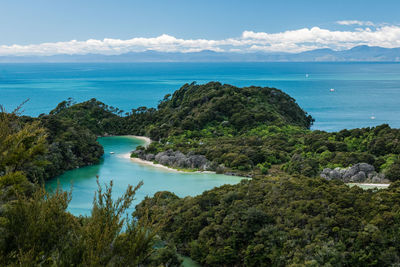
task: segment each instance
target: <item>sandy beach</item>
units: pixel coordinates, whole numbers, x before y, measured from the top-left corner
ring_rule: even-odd
[[[367,183],[359,183],[359,185],[372,186],[383,187],[387,187],[391,185],[389,184],[381,184]]]
[[[143,160],[139,158],[131,158],[129,153],[122,156],[125,158],[130,158],[133,162],[158,168],[174,172],[187,173],[216,173],[212,171],[192,171],[194,172],[178,170],[161,164],[157,164],[150,161]],[[144,146],[147,147],[152,141],[150,138],[143,136],[128,135],[131,137],[142,140],[145,142]]]
[[[174,172],[187,173],[210,173],[214,174],[216,172],[210,171],[184,171],[175,169],[161,164],[157,164],[150,161],[143,160],[139,158],[130,158],[132,161],[136,163],[150,166]]]
[[[144,147],[147,147],[152,141],[149,137],[143,136],[127,135],[130,137],[131,137],[141,140],[145,142]]]
[[[382,188],[386,188],[390,186],[390,184],[382,184],[366,183],[348,183],[346,184],[350,186],[354,186],[356,185],[361,187],[366,186],[364,187],[369,187],[373,188],[371,187]]]
[[[169,171],[176,172],[184,173],[186,171],[183,171],[171,168],[167,166],[159,164],[156,164],[150,161],[143,160],[139,158],[130,158],[133,162],[144,165],[146,165],[158,168],[164,169]]]

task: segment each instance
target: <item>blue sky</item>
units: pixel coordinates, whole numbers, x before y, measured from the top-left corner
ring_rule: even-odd
[[[31,49],[26,45],[37,45],[43,43],[68,42],[72,40],[85,41],[89,39],[100,40],[108,39],[127,40],[134,38],[155,38],[164,35],[184,40],[223,40],[242,37],[245,31],[256,33],[278,34],[283,32],[317,28],[332,31],[361,31],[360,27],[375,32],[386,26],[397,27],[400,23],[400,1],[340,0],[296,0],[265,1],[207,0],[140,1],[130,0],[70,0],[66,1],[52,0],[1,0],[0,5],[0,46],[0,54],[38,53],[38,50]],[[191,51],[207,48],[214,50],[263,50],[268,50],[271,45],[265,42],[248,44],[245,49],[241,46],[230,43],[224,46],[220,44],[216,48],[209,44],[199,47],[187,46],[176,50]],[[324,43],[305,47],[292,42],[272,47],[271,51],[285,50],[295,52],[318,47],[346,48],[352,46],[347,42],[344,46]],[[66,53],[85,53],[91,50],[86,44],[78,43],[85,46],[84,50],[74,49]],[[124,52],[127,45],[107,52],[100,49],[102,53],[112,53]],[[149,45],[148,49],[172,51],[176,48],[161,48]],[[360,38],[357,44],[370,44],[365,36]],[[383,44],[389,47],[398,45],[395,39]],[[133,50],[146,49],[147,43],[140,46],[135,43]],[[348,25],[338,24],[337,21],[355,21],[359,22]],[[379,36],[375,36],[371,44],[379,44]],[[25,48],[12,48],[13,43]],[[312,42],[312,39],[306,39],[302,44]],[[50,53],[58,53],[64,48],[61,48]],[[384,30],[382,34],[394,34]],[[168,43],[175,42],[170,38]]]

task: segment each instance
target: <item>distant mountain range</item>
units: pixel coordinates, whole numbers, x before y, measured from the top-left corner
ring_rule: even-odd
[[[161,52],[155,51],[133,52],[117,55],[87,54],[83,55],[70,55],[64,54],[49,56],[0,56],[0,63],[53,63],[94,62],[185,62],[314,62],[340,62],[347,61],[394,62],[400,62],[400,48],[388,48],[364,46],[358,46],[348,50],[336,51],[329,49],[319,49],[295,54],[289,53],[270,53],[262,52],[248,53],[226,52],[217,52],[206,50],[199,52],[182,53],[178,52]]]

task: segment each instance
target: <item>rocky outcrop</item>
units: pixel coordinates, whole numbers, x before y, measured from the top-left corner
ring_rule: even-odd
[[[334,169],[325,168],[320,175],[320,177],[330,180],[338,179],[344,182],[349,183],[362,183],[366,182],[371,183],[381,183],[386,182],[384,174],[376,172],[374,166],[366,163],[359,163],[347,168],[340,168],[338,167]]]
[[[135,150],[133,153],[139,158],[144,160],[151,161],[155,161],[160,164],[176,168],[193,169],[204,171],[211,169],[211,162],[207,160],[205,156],[201,155],[196,155],[190,152],[186,155],[179,151],[167,150],[169,151],[160,152],[155,155],[153,154],[147,154],[142,150]]]

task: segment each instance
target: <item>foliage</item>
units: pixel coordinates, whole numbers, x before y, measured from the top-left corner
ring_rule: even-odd
[[[47,180],[63,173],[64,171],[76,168],[99,163],[100,159],[104,152],[102,147],[97,141],[97,136],[86,127],[71,119],[65,118],[58,115],[44,115],[39,118],[41,126],[46,129],[47,133],[48,152],[44,158],[49,163],[43,169],[39,170],[41,175],[41,180]]]
[[[386,266],[400,264],[400,246],[398,242],[400,225],[399,214],[400,188],[396,182],[387,190],[363,190],[358,187],[349,187],[338,181],[327,181],[322,179],[298,178],[276,178],[244,180],[238,185],[227,185],[208,191],[197,197],[178,198],[171,193],[163,192],[158,193],[152,198],[147,198],[136,207],[136,215],[141,216],[145,211],[156,218],[161,215],[169,214],[161,229],[160,236],[167,241],[177,244],[178,251],[207,266],[302,266],[308,265],[321,266]]]
[[[35,166],[42,166],[46,163],[39,157],[46,152],[46,134],[44,129],[39,127],[39,123],[35,122],[28,124],[21,123],[21,122],[18,118],[19,107],[11,113],[6,113],[1,105],[0,107],[0,175],[11,175],[16,172],[33,168]]]
[[[19,171],[23,172],[30,182],[40,182],[56,176],[67,170],[75,168],[98,163],[103,153],[103,149],[96,140],[97,136],[93,133],[85,126],[80,124],[73,120],[55,115],[42,115],[38,118],[32,118],[24,116],[20,116],[18,109],[11,113],[6,113],[0,105],[0,176]]]
[[[203,85],[185,84],[171,96],[167,95],[160,103],[157,110],[143,107],[136,110],[132,110],[132,114],[125,119],[129,132],[135,132],[149,136],[155,140],[173,135],[178,135],[186,131],[197,131],[209,127],[225,126],[234,132],[244,132],[261,124],[283,126],[288,124],[306,128],[311,126],[313,119],[308,115],[296,104],[294,99],[277,89],[265,87],[247,87],[241,88],[216,82],[211,82]]]
[[[19,116],[18,111],[12,113],[0,112],[0,265],[111,266],[163,265],[178,266],[180,262],[177,252],[187,255],[207,266],[301,266],[305,265],[348,266],[387,266],[400,264],[399,228],[400,172],[400,130],[391,128],[385,124],[376,127],[329,132],[308,130],[314,120],[299,107],[291,97],[274,88],[247,87],[243,88],[213,82],[203,85],[187,84],[161,101],[157,109],[140,107],[127,113],[93,99],[76,105],[70,99],[61,103],[49,114],[34,118]],[[112,183],[103,190],[99,185],[91,216],[75,217],[66,211],[71,194],[60,190],[50,194],[32,182],[45,180],[70,169],[97,163],[104,152],[96,140],[98,135],[129,134],[150,136],[155,141],[146,148],[138,148],[152,154],[170,149],[187,153],[204,155],[218,172],[232,171],[255,177],[235,185],[216,188],[196,197],[180,198],[169,192],[159,192],[139,204],[131,221],[125,220],[126,211],[139,187],[128,187],[127,192],[117,200],[112,199]],[[325,167],[344,167],[360,162],[368,162],[393,182],[388,190],[364,191],[357,187],[350,188],[338,181],[326,181],[315,177]],[[155,237],[159,229],[162,241]],[[278,172],[278,177],[265,175]]]
[[[154,249],[156,229],[150,227],[151,221],[143,217],[129,222],[124,219],[126,212],[142,183],[135,187],[129,186],[125,194],[116,200],[112,199],[112,183],[103,190],[100,185],[94,200],[94,204],[91,217],[75,217],[66,210],[71,198],[71,192],[64,192],[59,189],[52,193],[47,192],[42,186],[32,183],[44,174],[48,177],[54,174],[48,166],[53,166],[56,173],[69,168],[71,160],[75,163],[83,161],[83,165],[99,159],[82,154],[88,151],[95,154],[99,146],[93,133],[72,121],[62,119],[55,115],[41,116],[40,120],[18,116],[17,111],[8,114],[1,109],[0,116],[0,266],[135,266],[145,263],[150,265],[154,262],[160,263],[169,262],[163,257],[155,257],[159,252]],[[62,158],[57,162],[53,160],[58,157]]]
[[[43,188],[37,188],[32,196],[19,195],[15,202],[10,202],[4,207],[5,211],[0,217],[0,265],[5,266],[12,265],[35,266],[136,266],[149,261],[149,257],[154,253],[155,232],[150,226],[150,222],[146,217],[129,222],[125,221],[124,216],[133,199],[136,192],[140,187],[141,183],[134,188],[129,186],[125,194],[116,200],[112,199],[112,183],[103,190],[100,185],[94,200],[94,206],[90,217],[75,217],[66,211],[71,196],[71,192],[64,192],[59,189],[50,194]]]
[[[111,107],[93,98],[88,101],[80,103],[74,103],[72,99],[59,103],[55,109],[51,111],[49,115],[64,120],[72,121],[79,125],[83,126],[88,129],[92,133],[98,135],[121,134],[123,125],[122,120],[122,115],[126,115],[123,110],[110,106]]]
[[[170,149],[183,152],[204,155],[213,162],[212,166],[223,166],[226,172],[232,170],[242,174],[250,173],[254,176],[263,176],[271,166],[277,166],[289,174],[300,174],[310,177],[318,176],[322,169],[328,167],[346,167],[360,162],[364,162],[374,165],[376,170],[387,174],[387,178],[394,181],[400,177],[399,173],[394,170],[399,167],[400,143],[400,130],[391,128],[386,124],[375,127],[347,130],[335,132],[312,131],[295,126],[288,125],[281,127],[264,125],[258,126],[243,134],[234,134],[225,127],[207,127],[201,130],[186,131],[178,136],[170,136],[158,142],[153,142],[145,151],[153,154]]]
[[[161,101],[157,109],[140,107],[125,114],[94,99],[75,105],[69,100],[62,103],[48,115],[41,118],[46,128],[50,129],[50,136],[57,137],[59,141],[54,141],[53,153],[49,161],[55,163],[48,167],[46,173],[57,173],[53,170],[60,169],[59,162],[67,163],[67,169],[95,163],[102,151],[96,148],[95,139],[90,133],[99,135],[110,134],[130,134],[150,136],[154,140],[158,140],[146,148],[137,148],[153,154],[171,149],[175,151],[203,155],[211,162],[211,168],[219,172],[234,172],[246,176],[261,177],[270,172],[279,170],[292,174],[299,174],[312,177],[317,176],[324,168],[345,167],[361,162],[372,164],[376,170],[385,173],[386,177],[394,181],[399,178],[400,130],[391,128],[385,124],[376,127],[341,131],[337,132],[312,131],[308,130],[314,120],[298,106],[293,99],[279,90],[272,88],[251,87],[239,88],[229,85],[212,82],[204,85],[186,84],[172,94],[167,96]],[[72,137],[66,137],[56,130],[77,133]],[[72,144],[72,148],[68,147],[57,148],[66,144]],[[62,151],[73,151],[74,157]],[[63,126],[63,122],[72,127]]]

